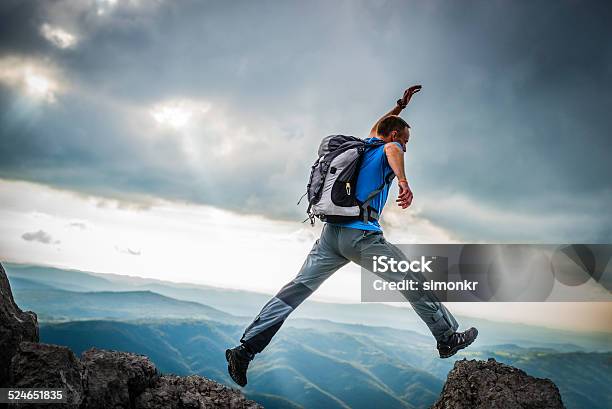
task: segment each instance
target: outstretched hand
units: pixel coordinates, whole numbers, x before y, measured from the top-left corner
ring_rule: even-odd
[[[403,97],[399,100],[401,101],[401,105],[405,107],[410,101],[413,95],[420,91],[423,87],[420,85],[414,85],[405,90]]]
[[[405,209],[411,205],[413,198],[413,194],[406,180],[401,180],[398,184],[400,191],[398,197],[396,201],[399,207]]]

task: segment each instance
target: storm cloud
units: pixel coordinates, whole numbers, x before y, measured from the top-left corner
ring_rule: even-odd
[[[403,115],[413,127],[406,160],[418,215],[466,240],[522,240],[604,242],[612,240],[611,132],[612,128],[612,48],[609,42],[612,9],[607,1],[582,3],[567,0],[553,3],[520,1],[412,2],[389,1],[239,2],[66,2],[7,1],[0,4],[0,174],[2,178],[28,180],[113,198],[159,197],[213,205],[222,208],[274,218],[299,220],[304,209],[296,207],[320,138],[333,132],[365,136],[375,120],[390,108],[406,86],[419,82],[423,87]]]

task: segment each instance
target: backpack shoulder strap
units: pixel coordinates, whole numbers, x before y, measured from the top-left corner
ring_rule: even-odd
[[[379,210],[370,207],[370,204],[373,198],[377,196],[383,189],[387,184],[391,183],[395,176],[394,172],[390,172],[384,179],[381,185],[376,189],[369,194],[361,205],[361,211],[363,218],[363,222],[367,223],[371,217],[377,221],[379,217]]]
[[[386,144],[386,142],[380,139],[376,138],[371,138],[374,140],[370,140],[366,142],[364,139],[364,143],[366,147],[376,147],[381,146]]]

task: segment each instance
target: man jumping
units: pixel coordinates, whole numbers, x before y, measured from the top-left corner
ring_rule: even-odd
[[[297,276],[283,287],[275,296],[266,303],[250,325],[245,330],[240,340],[241,344],[225,351],[230,376],[240,387],[247,384],[246,373],[250,362],[256,354],[262,352],[290,314],[328,278],[341,267],[352,261],[371,271],[373,266],[365,261],[375,256],[386,256],[399,261],[407,259],[400,249],[385,240],[378,220],[356,220],[342,223],[325,223],[320,237],[315,243]],[[386,202],[393,174],[398,178],[399,194],[396,201],[399,207],[406,209],[412,204],[413,196],[405,175],[404,164],[404,154],[410,134],[410,127],[398,114],[406,107],[412,96],[422,88],[418,85],[407,89],[395,107],[375,123],[366,141],[382,140],[385,144],[366,150],[361,163],[356,188],[356,198],[362,201],[385,181],[384,187],[370,203],[380,216]],[[430,291],[400,292],[411,304],[414,310],[427,325],[436,340],[440,358],[447,358],[469,345],[476,339],[478,332],[473,326],[464,332],[457,332],[458,323],[445,306]],[[407,278],[386,274],[374,273],[388,281]],[[409,278],[422,283],[423,275],[415,274]]]

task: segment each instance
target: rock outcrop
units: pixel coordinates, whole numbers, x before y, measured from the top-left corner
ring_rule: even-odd
[[[68,347],[40,343],[36,313],[22,312],[14,302],[9,282],[4,270],[0,265],[0,387],[31,388],[61,388],[66,391],[67,403],[47,404],[19,404],[18,408],[99,409],[149,409],[158,408],[181,409],[221,408],[242,409],[263,408],[255,402],[248,400],[238,391],[197,375],[183,377],[174,375],[161,375],[153,364],[146,356],[125,352],[92,348],[82,353],[79,360]]]
[[[135,407],[136,398],[148,388],[155,388],[159,377],[156,368],[145,356],[122,352],[92,349],[81,354],[81,361],[84,367],[83,376],[83,384],[86,392],[84,401],[85,407],[93,409],[103,409],[109,407]],[[129,406],[124,405],[129,402]]]
[[[248,406],[244,405],[244,398],[236,393],[232,390],[208,379],[195,375],[184,377],[172,375],[166,375],[161,377],[155,387],[146,389],[143,393],[138,396],[136,403],[136,408],[147,409],[153,409],[163,407],[169,409],[196,408],[213,408],[224,407],[234,408],[259,407],[258,405]]]
[[[82,365],[70,349],[62,346],[29,342],[21,342],[17,352],[12,359],[9,387],[18,388],[34,388],[38,387],[55,388],[61,388],[66,391],[67,399],[67,404],[60,404],[65,408],[78,408],[83,401],[84,393],[82,381]],[[38,407],[34,403],[18,407]]]
[[[466,360],[456,361],[454,367],[449,373],[440,397],[431,409],[551,409],[564,408],[559,391],[555,384],[548,379],[535,378],[516,368],[497,362],[491,357],[488,361]]]
[[[0,265],[0,368],[0,387],[4,387],[8,386],[10,361],[15,354],[21,342],[26,341],[39,342],[39,334],[36,314],[30,311],[22,312],[15,303],[7,276],[1,264]]]

